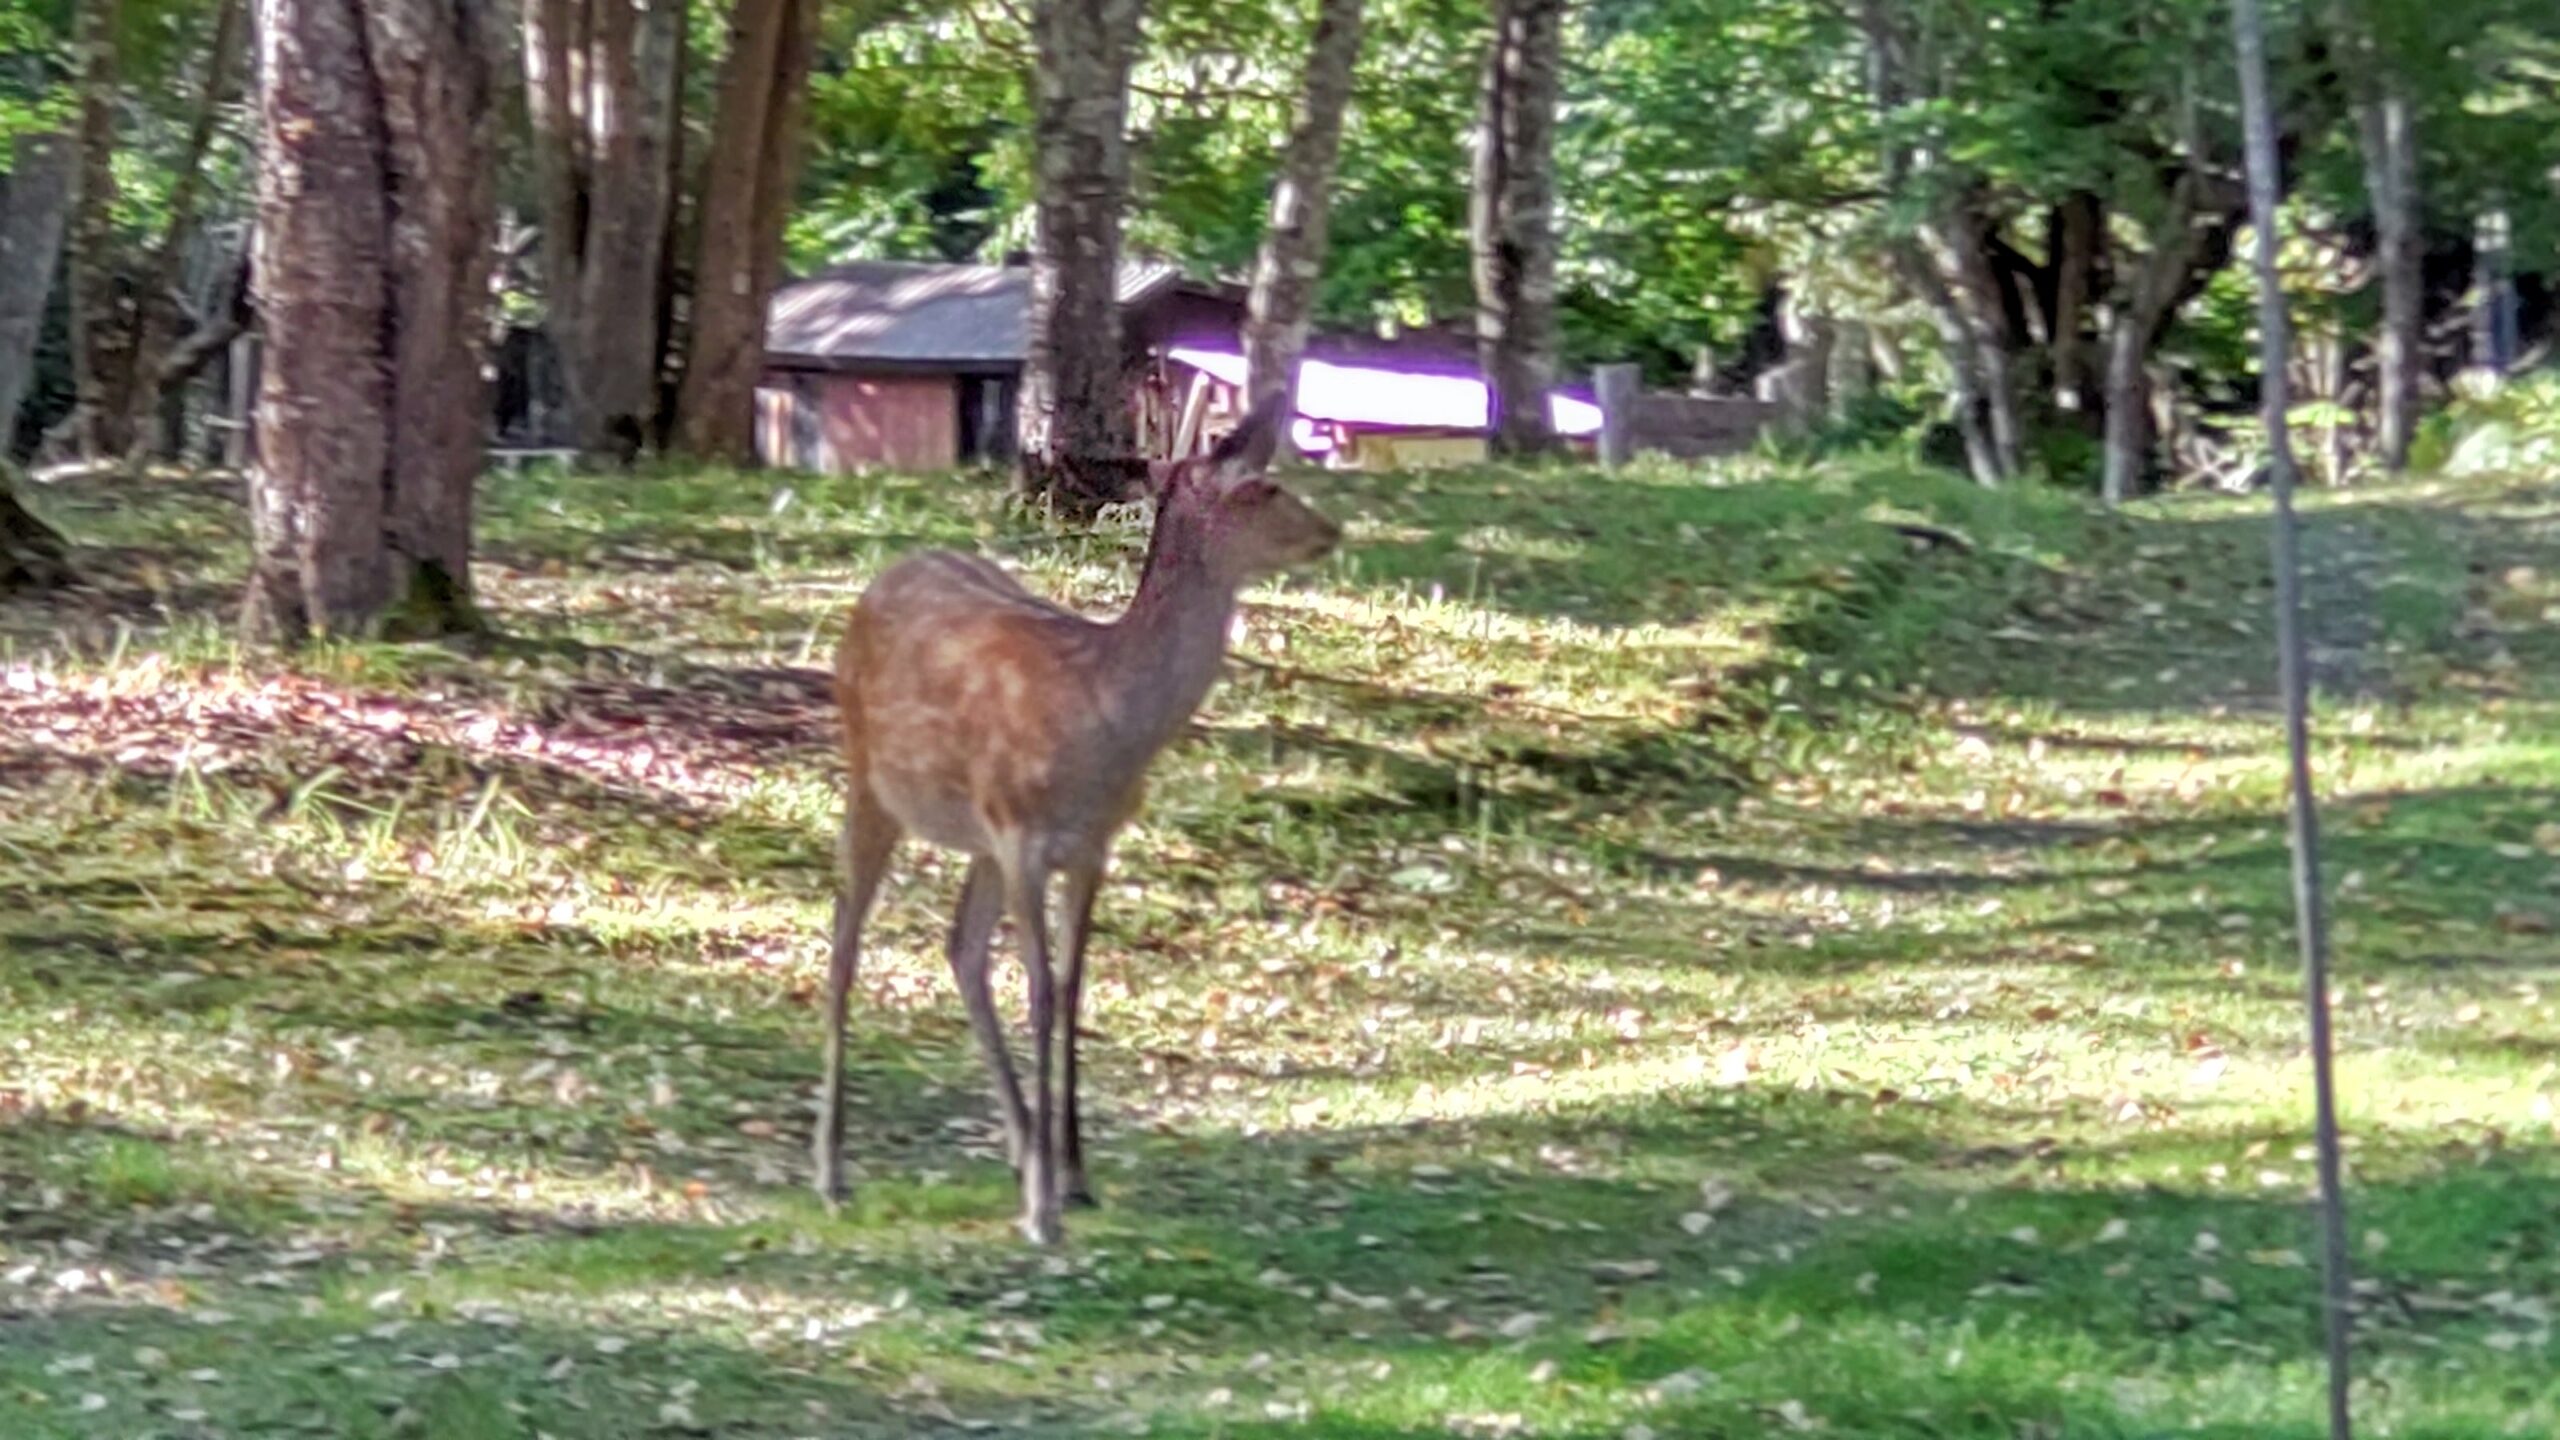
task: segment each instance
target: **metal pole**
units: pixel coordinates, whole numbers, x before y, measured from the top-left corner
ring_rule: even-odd
[[[2323,1233],[2324,1315],[2327,1352],[2329,1428],[2333,1440],[2350,1440],[2349,1382],[2351,1300],[2328,996],[2328,947],[2320,877],[2319,831],[2309,758],[2307,657],[2302,629],[2298,524],[2294,507],[2294,463],[2286,426],[2290,332],[2277,258],[2278,157],[2259,0],[2233,0],[2262,341],[2261,386],[2275,508],[2272,530],[2280,678],[2290,772],[2292,877],[2305,985],[2314,1086],[2319,1208]]]

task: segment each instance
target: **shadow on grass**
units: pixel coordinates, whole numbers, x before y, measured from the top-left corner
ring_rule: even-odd
[[[1109,1209],[1082,1217],[1062,1265],[1004,1239],[1002,1170],[982,1165],[955,1186],[883,1180],[837,1217],[783,1191],[733,1221],[569,1221],[486,1199],[386,1205],[332,1176],[242,1170],[237,1144],[202,1135],[138,1141],[98,1120],[0,1128],[9,1194],[59,1191],[46,1208],[0,1207],[12,1248],[60,1265],[75,1238],[134,1279],[108,1291],[0,1297],[22,1435],[92,1435],[68,1410],[96,1382],[66,1359],[160,1351],[165,1361],[111,1388],[110,1420],[202,1407],[232,1434],[323,1424],[349,1435],[516,1434],[436,1428],[431,1407],[468,1402],[558,1435],[806,1433],[820,1404],[826,1433],[928,1433],[942,1416],[1039,1434],[1156,1410],[1160,1434],[1252,1433],[1255,1407],[1310,1401],[1315,1436],[1420,1436],[1466,1430],[1462,1416],[1528,1412],[1548,1435],[1616,1435],[1632,1414],[1672,1434],[1758,1434],[1791,1403],[1842,1433],[1899,1437],[2014,1433],[2148,1434],[2201,1406],[2258,1435],[2306,1435],[2317,1295],[2299,1199],[2083,1181],[2095,1159],[2140,1175],[2148,1151],[2241,1150],[2254,1137],[2128,1134],[2104,1146],[1965,1142],[2020,1129],[2014,1118],[1748,1090],[1418,1126],[1139,1138],[1118,1145],[1101,1177]],[[2367,1157],[2356,1220],[2393,1243],[2365,1264],[2358,1336],[2365,1364],[2409,1363],[2394,1403],[2429,1406],[2439,1425],[2552,1403],[2553,1381],[2534,1355],[2490,1342],[2514,1323],[2489,1276],[2548,1264],[2560,1239],[2553,1152],[2530,1144],[2487,1160],[2451,1144],[2439,1154]],[[1205,1408],[1212,1383],[1241,1392],[1242,1415]],[[1120,1374],[1128,1397],[1097,1395],[1090,1371]],[[2468,1361],[2459,1374],[2432,1368],[2449,1347]],[[198,1365],[232,1378],[180,1383]],[[168,1151],[154,1170],[131,1146]]]

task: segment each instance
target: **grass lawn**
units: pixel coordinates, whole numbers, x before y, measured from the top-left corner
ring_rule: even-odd
[[[878,912],[853,1024],[855,1201],[832,1215],[805,1188],[834,787],[822,677],[837,616],[884,560],[922,543],[984,548],[1044,590],[1108,610],[1130,592],[1141,534],[1053,530],[971,477],[507,476],[484,485],[482,594],[504,636],[476,652],[335,645],[284,661],[237,652],[221,629],[244,554],[235,488],[198,479],[51,487],[36,502],[99,552],[102,594],[0,609],[0,1437],[725,1437],[959,1434],[1390,1437],[2310,1437],[2320,1432],[2306,1069],[2289,920],[2260,503],[2170,499],[2108,517],[2051,494],[1993,494],[1881,462],[1308,478],[1351,539],[1323,571],[1251,595],[1227,680],[1159,778],[1102,904],[1088,1017],[1101,1208],[1047,1255],[1013,1237],[1011,1178],[939,947],[959,867],[910,848]],[[2359,1408],[2376,1436],[2560,1435],[2551,1307],[2560,1301],[2560,481],[2546,475],[2397,488],[2316,504],[2311,539],[2358,1279]]]

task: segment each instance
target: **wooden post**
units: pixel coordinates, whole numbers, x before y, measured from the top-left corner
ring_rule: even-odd
[[[1597,403],[1602,413],[1598,444],[1599,461],[1605,469],[1617,469],[1631,457],[1631,427],[1640,378],[1640,367],[1629,362],[1596,366],[1594,372],[1594,385]]]
[[[1188,458],[1198,446],[1214,386],[1213,378],[1206,371],[1194,371],[1166,459],[1178,460]]]

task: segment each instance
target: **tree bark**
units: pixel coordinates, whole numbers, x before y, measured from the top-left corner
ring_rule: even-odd
[[[1492,408],[1490,446],[1498,454],[1531,455],[1553,451],[1557,442],[1547,404],[1557,376],[1556,245],[1553,222],[1555,125],[1561,89],[1563,0],[1499,0],[1481,87],[1481,109],[1472,185],[1471,226],[1479,356],[1487,378]]]
[[[1119,289],[1122,217],[1129,185],[1129,154],[1125,130],[1129,79],[1142,23],[1142,0],[1038,0],[1034,14],[1034,149],[1036,204],[1027,364],[1018,401],[1024,485],[1072,514],[1117,499],[1135,444],[1125,376]]]
[[[188,235],[194,228],[204,174],[243,21],[241,0],[221,0],[196,113],[176,171],[163,230],[137,289],[129,331],[112,363],[106,401],[109,408],[98,439],[118,453],[137,456],[150,445],[182,313],[178,291]]]
[[[0,463],[0,595],[58,588],[75,578],[68,544],[51,526],[25,508],[17,493],[15,471]]]
[[[2397,475],[2407,468],[2423,395],[2424,319],[2424,248],[2412,105],[2396,74],[2380,77],[2379,94],[2370,105],[2360,106],[2359,126],[2369,193],[2375,208],[2379,274],[2383,292],[2383,319],[2376,346],[2379,373],[2377,443],[2384,469]]]
[[[255,637],[293,642],[316,633],[438,634],[476,626],[469,588],[471,501],[487,407],[480,364],[492,261],[490,16],[487,0],[260,0],[262,166],[255,285],[265,336],[251,501],[254,559],[243,624]]]
[[[1327,250],[1330,203],[1343,126],[1362,40],[1363,0],[1319,0],[1299,105],[1272,199],[1267,231],[1257,259],[1243,339],[1253,407],[1272,396],[1290,397],[1305,349]],[[1285,425],[1254,430],[1244,461],[1253,467],[1266,466],[1285,439]]]
[[[753,459],[753,394],[763,361],[766,312],[780,263],[781,230],[798,181],[801,119],[815,38],[817,0],[741,0],[734,14],[698,211],[699,243],[685,369],[678,397],[677,446],[700,459],[744,465]]]
[[[2004,319],[1982,232],[1962,195],[1949,192],[1933,201],[1929,215],[1912,234],[1889,243],[1889,257],[1904,283],[1921,297],[1939,334],[1951,376],[1954,417],[1972,476],[1983,486],[1999,486],[2019,470],[2023,448],[2008,355],[2003,346]],[[1886,0],[1862,0],[1859,10],[1871,99],[1880,119],[1888,122],[1916,98],[1907,40]],[[1926,150],[1886,139],[1880,160],[1887,195],[1899,195],[1915,175],[1938,167],[1938,158]],[[1939,190],[1948,189],[1943,178],[1933,177]]]
[[[2212,186],[2197,160],[2172,183],[2168,217],[2146,254],[2123,259],[2108,332],[2101,496],[2111,506],[2139,494],[2147,482],[2153,448],[2148,362],[2168,321],[2227,260],[2244,195],[2224,195],[2217,207],[2208,203]]]
[[[2375,224],[2383,316],[2375,344],[2378,373],[2377,449],[2387,471],[2404,471],[2422,394],[2424,256],[2413,115],[2407,87],[2375,29],[2376,9],[2355,0],[2334,0],[2330,8],[2332,42],[2343,55],[2355,117],[2367,196]]]
[[[2051,360],[2051,392],[2057,412],[2082,413],[2085,408],[2087,329],[2105,223],[2103,203],[2094,193],[2082,192],[2069,197],[2057,210],[2054,228],[2054,300],[2048,340]]]
[[[64,227],[71,205],[78,149],[71,136],[60,134],[22,136],[16,143],[13,169],[6,178],[5,200],[0,200],[0,455],[5,455],[34,369],[34,357],[44,315],[60,265]]]
[[[113,437],[107,433],[115,410],[110,393],[109,368],[121,325],[116,287],[113,210],[117,194],[113,168],[122,0],[81,0],[76,24],[79,164],[69,252],[68,339],[76,401],[69,431],[74,448],[86,458],[104,454]]]
[[[639,297],[654,297],[661,277],[674,191],[670,164],[679,118],[678,71],[684,4],[673,0],[523,0],[528,97],[544,211],[544,287],[548,326],[563,366],[578,444],[591,454],[627,458],[655,428],[663,340],[659,308]]]

